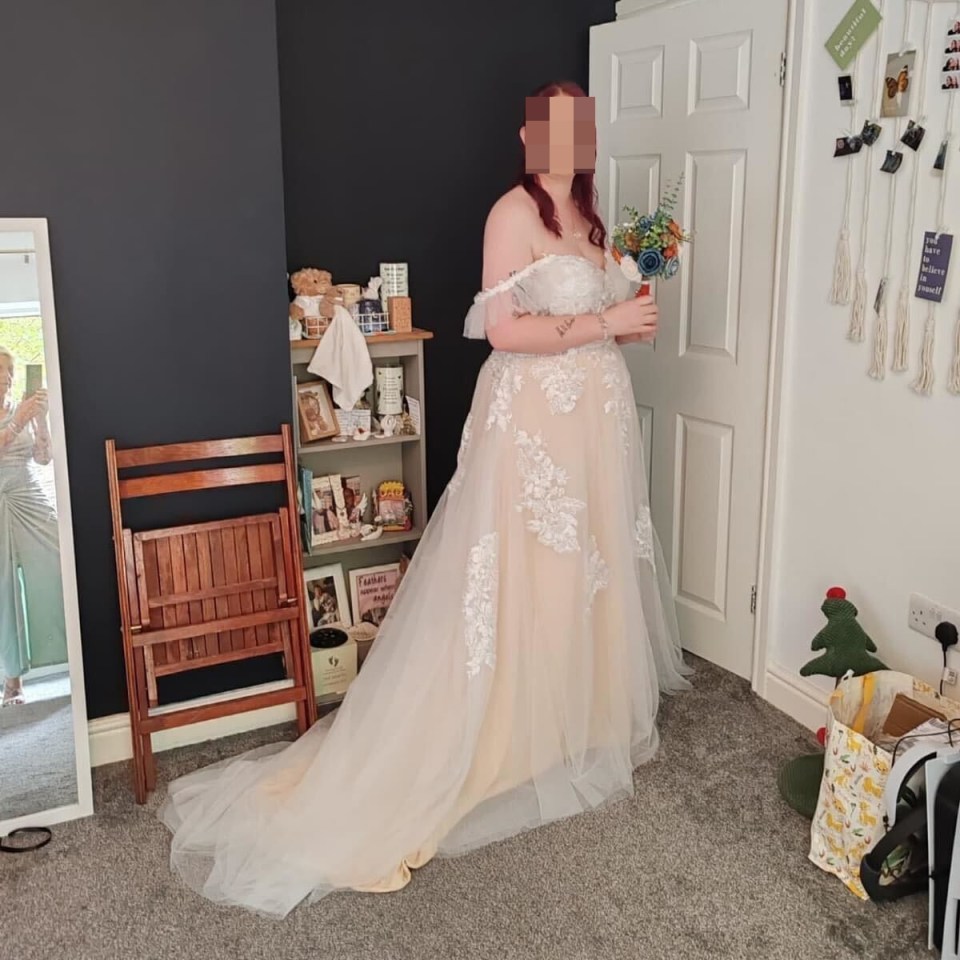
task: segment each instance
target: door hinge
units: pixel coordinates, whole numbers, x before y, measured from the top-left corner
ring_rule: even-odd
[[[782,52],[780,59],[779,82],[780,86],[784,88],[785,84],[787,63],[787,57],[785,52]]]
[[[750,614],[756,614],[757,598],[757,589],[756,585],[752,585],[750,593]]]

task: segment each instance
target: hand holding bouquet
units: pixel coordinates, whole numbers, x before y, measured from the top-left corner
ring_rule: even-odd
[[[634,207],[624,207],[629,219],[615,226],[612,232],[612,255],[627,279],[633,282],[646,281],[651,278],[670,278],[676,275],[680,265],[680,247],[682,243],[690,242],[691,238],[673,217],[683,179],[682,175],[675,186],[669,187],[654,214],[640,215]],[[649,283],[643,282],[637,296],[649,294]]]

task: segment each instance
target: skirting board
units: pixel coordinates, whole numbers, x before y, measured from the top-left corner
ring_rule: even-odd
[[[765,676],[764,699],[808,729],[815,731],[826,724],[827,702],[830,694],[813,683],[791,671],[774,664],[769,664]]]
[[[153,749],[157,752],[230,736],[256,729],[295,721],[295,706],[290,703],[275,706],[159,732],[153,736]],[[88,725],[91,760],[92,767],[129,760],[133,757],[129,714],[124,713],[91,720]]]
[[[295,707],[289,703],[160,732],[153,737],[154,750],[158,752],[225,737],[265,727],[293,722],[295,718]],[[810,730],[815,730],[824,725],[828,693],[793,672],[770,663],[765,676],[764,699]],[[91,765],[95,767],[132,759],[132,749],[129,714],[123,713],[93,720],[88,725]]]

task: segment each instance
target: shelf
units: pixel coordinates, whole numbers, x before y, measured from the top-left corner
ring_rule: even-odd
[[[323,562],[328,556],[359,550],[370,549],[392,544],[399,544],[416,541],[422,536],[422,529],[415,527],[409,531],[383,533],[381,537],[374,540],[364,541],[353,540],[319,545],[313,553],[305,553],[303,557],[305,565],[319,565],[310,561]]]
[[[368,335],[364,337],[368,344],[409,342],[414,341],[428,340],[433,338],[433,332],[415,328],[407,333],[384,333]],[[320,342],[320,339],[304,339],[290,341],[291,349],[316,349]]]
[[[304,444],[299,447],[300,454],[311,454],[333,452],[369,447],[373,447],[421,441],[422,437],[419,433],[415,435],[404,435],[379,438],[372,436],[367,440],[350,440],[342,442],[335,442],[331,440],[324,440],[308,444]]]

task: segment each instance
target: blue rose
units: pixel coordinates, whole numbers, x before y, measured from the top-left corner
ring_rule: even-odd
[[[666,263],[664,270],[664,276],[669,279],[675,276],[679,269],[680,264],[678,258],[674,257],[669,259]]]
[[[649,230],[654,224],[654,219],[649,216],[642,216],[639,221],[639,227],[641,232],[645,232]]]
[[[640,253],[638,260],[638,267],[642,275],[646,277],[651,277],[659,275],[664,266],[664,259],[661,253],[656,250],[646,250]]]

